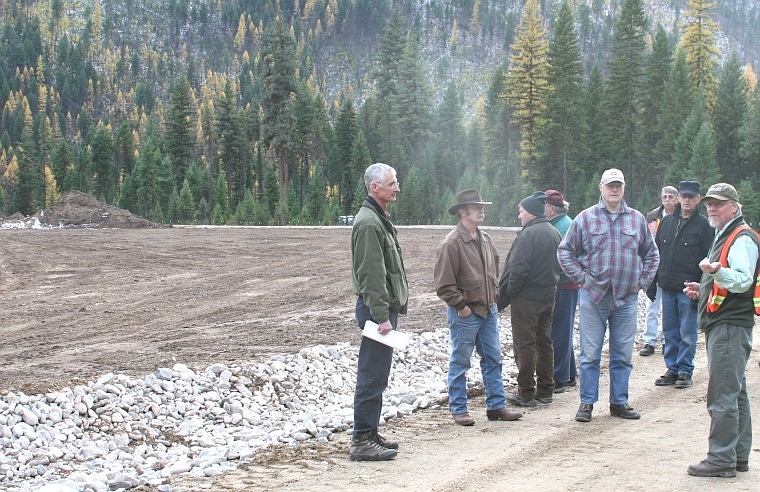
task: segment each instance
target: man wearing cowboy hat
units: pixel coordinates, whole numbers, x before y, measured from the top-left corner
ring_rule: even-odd
[[[437,295],[447,304],[452,346],[448,379],[449,404],[455,423],[459,425],[470,426],[475,422],[468,412],[466,374],[471,365],[472,350],[476,348],[481,358],[480,364],[486,394],[487,420],[504,421],[518,420],[523,414],[507,409],[502,377],[501,350],[498,329],[497,293],[498,255],[489,235],[481,231],[478,226],[484,221],[484,206],[492,202],[484,202],[477,190],[469,189],[458,192],[455,203],[448,212],[459,218],[458,224],[443,240],[437,248],[434,277]]]

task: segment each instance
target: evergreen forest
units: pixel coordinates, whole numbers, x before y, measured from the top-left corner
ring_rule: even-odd
[[[375,161],[396,167],[402,191],[391,210],[395,224],[452,223],[446,212],[458,190],[475,187],[495,205],[487,209],[487,225],[517,225],[517,202],[535,190],[556,189],[565,193],[573,214],[597,202],[599,177],[604,169],[618,166],[626,175],[626,202],[645,213],[659,203],[660,188],[694,178],[706,187],[721,180],[737,186],[748,222],[760,223],[760,94],[756,73],[760,59],[760,0],[0,0],[0,216],[31,215],[74,189],[157,222],[172,224],[335,224],[338,216],[354,214],[366,195],[362,171]]]

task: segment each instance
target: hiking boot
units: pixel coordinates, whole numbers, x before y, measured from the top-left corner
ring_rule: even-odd
[[[673,373],[667,370],[664,375],[657,379],[656,379],[654,384],[657,386],[665,386],[674,385],[678,379],[678,375]]]
[[[515,412],[510,410],[506,408],[500,408],[498,409],[486,410],[486,414],[489,421],[512,421],[517,420],[521,418],[523,414],[519,412]]]
[[[380,435],[375,431],[373,436],[375,441],[376,442],[383,447],[387,449],[392,449],[397,450],[399,446],[398,440],[387,439]]]
[[[675,383],[675,388],[682,389],[692,386],[692,377],[689,375],[682,374],[684,375],[679,375],[677,380]]]
[[[617,416],[626,419],[640,419],[640,414],[626,403],[627,404],[610,404],[610,416]]]
[[[388,449],[379,444],[375,439],[376,431],[371,431],[357,435],[359,436],[352,437],[349,455],[349,460],[354,461],[385,461],[393,459],[398,455],[396,449]]]
[[[748,460],[741,460],[737,459],[736,467],[736,471],[741,472],[747,472],[749,471]]]
[[[575,417],[575,420],[581,422],[590,422],[592,417],[593,408],[593,404],[587,404],[581,403]]]
[[[687,474],[698,477],[712,477],[729,478],[737,476],[735,467],[722,467],[712,463],[707,460],[700,461],[700,463],[689,465]]]
[[[642,356],[649,356],[653,354],[654,354],[655,350],[654,346],[650,344],[645,344],[643,348],[640,350],[639,355]]]
[[[472,426],[475,422],[468,412],[457,414],[452,414],[455,422],[457,425],[466,426]]]
[[[538,405],[535,399],[529,400],[524,400],[516,395],[507,395],[506,398],[507,402],[514,405],[529,408],[534,408]]]

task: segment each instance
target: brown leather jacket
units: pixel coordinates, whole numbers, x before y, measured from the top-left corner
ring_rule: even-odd
[[[436,250],[437,257],[434,269],[434,278],[437,294],[447,305],[459,310],[469,305],[472,312],[486,318],[491,311],[492,304],[496,302],[498,283],[499,257],[489,235],[478,229],[479,240],[473,239],[470,232],[459,222],[456,227],[448,233]]]

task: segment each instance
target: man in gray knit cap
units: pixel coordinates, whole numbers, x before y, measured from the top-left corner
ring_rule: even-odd
[[[557,248],[561,240],[559,233],[550,223],[545,214],[546,193],[536,192],[521,201],[519,205],[519,217],[523,227],[512,245],[507,257],[500,281],[500,296],[499,309],[511,303],[511,314],[513,341],[516,362],[518,367],[518,391],[516,395],[507,395],[507,401],[517,406],[534,407],[539,403],[552,403],[554,386],[553,371],[554,358],[551,334],[551,321],[555,294],[560,272],[560,267],[556,257]]]

